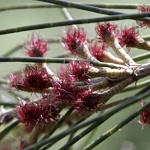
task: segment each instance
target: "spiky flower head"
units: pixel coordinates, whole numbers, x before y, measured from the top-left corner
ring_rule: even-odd
[[[68,70],[71,76],[72,75],[75,79],[76,80],[84,80],[88,81],[91,77],[88,75],[88,71],[91,67],[90,63],[82,61],[72,61],[68,66]]]
[[[60,110],[61,110],[60,107],[55,104],[53,99],[54,98],[50,97],[47,98],[44,97],[39,100],[35,102],[28,102],[24,104],[18,104],[16,107],[16,119],[17,117],[19,121],[26,125],[33,126],[36,124],[40,124],[42,123],[44,124],[51,123],[57,120],[59,116]]]
[[[128,47],[126,48],[134,47],[137,41],[139,34],[138,36],[138,31],[135,27],[127,28],[125,25],[124,29],[122,26],[119,36],[118,40],[119,38],[119,42],[122,47],[124,46]]]
[[[44,57],[46,54],[49,48],[48,47],[48,41],[43,38],[39,35],[32,34],[31,37],[31,38],[24,42],[26,43],[23,44],[23,48],[26,55],[30,57]]]
[[[89,89],[85,89],[83,90],[82,91],[82,92],[77,94],[75,98],[74,96],[74,99],[73,108],[77,109],[79,112],[79,114],[87,115],[93,112],[96,112],[102,104],[100,100],[100,95],[97,93],[93,91],[95,90]]]
[[[106,45],[103,43],[99,44],[101,43],[95,42],[91,48],[91,53],[97,60],[102,61],[103,61],[103,57],[105,52],[106,52]]]
[[[139,13],[148,12],[150,12],[150,6],[143,5],[139,5],[137,9],[139,10]],[[142,27],[146,27],[150,28],[150,23],[148,22],[140,21],[136,21],[138,25]]]
[[[27,65],[24,71],[20,72],[16,75],[12,74],[10,76],[10,87],[13,87],[17,89],[17,90],[21,90],[31,92],[41,92],[48,88],[48,87],[52,86],[52,79],[47,72],[45,68],[42,68],[40,69],[35,66],[31,66]]]
[[[118,30],[117,31],[117,26],[114,24],[107,22],[103,22],[105,23],[98,23],[95,29],[97,34],[99,37],[98,37],[102,42],[106,42],[110,41],[113,37],[117,36]]]
[[[80,49],[82,49],[84,43],[87,43],[86,37],[86,33],[83,28],[77,27],[79,28],[69,27],[67,31],[66,31],[64,36],[61,36],[62,40],[61,39],[63,47],[68,50],[73,54],[79,53],[76,51],[80,51]]]
[[[72,97],[73,99],[74,94],[76,94],[78,88],[77,87],[74,82],[75,81],[73,76],[69,74],[69,73],[66,68],[63,67],[65,66],[61,66],[60,71],[58,74],[58,76],[60,80],[58,81],[53,81],[53,91],[55,95],[56,99],[57,100],[62,102],[62,104],[67,105],[65,104],[69,105],[72,101]]]

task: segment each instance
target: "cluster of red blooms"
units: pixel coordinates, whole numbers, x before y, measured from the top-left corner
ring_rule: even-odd
[[[65,34],[61,36],[62,46],[73,54],[81,58],[77,61],[72,61],[64,67],[62,66],[58,75],[55,75],[48,67],[46,63],[36,64],[33,66],[26,66],[24,70],[18,73],[17,75],[11,74],[10,79],[10,86],[19,90],[30,92],[41,93],[42,98],[36,101],[30,101],[23,103],[17,105],[16,110],[16,116],[22,123],[27,124],[34,125],[37,123],[50,123],[56,121],[60,115],[61,110],[65,107],[71,107],[80,112],[80,114],[90,114],[99,110],[100,106],[101,106],[107,101],[107,96],[103,97],[101,91],[103,92],[108,88],[106,84],[104,89],[97,88],[93,82],[93,78],[98,77],[106,77],[110,73],[106,70],[102,68],[100,73],[99,68],[94,67],[88,62],[83,61],[82,58],[88,60],[99,62],[99,61],[110,62],[117,64],[124,65],[130,65],[131,61],[125,59],[117,50],[116,52],[120,58],[114,56],[109,52],[107,51],[107,47],[110,46],[116,50],[119,44],[119,48],[125,46],[128,48],[135,47],[142,49],[144,46],[144,49],[150,50],[150,45],[140,37],[138,33],[137,28],[133,27],[129,28],[125,27],[118,28],[115,24],[108,22],[104,23],[98,23],[95,30],[97,34],[98,38],[91,42],[87,39],[86,33],[83,28],[77,27],[69,27]],[[32,34],[31,39],[27,40],[23,46],[25,53],[28,57],[44,57],[48,50],[48,41],[44,40],[42,37]],[[149,110],[141,115],[141,122],[148,123],[150,122],[148,121],[145,122],[145,116],[148,116]],[[146,6],[139,6],[140,12],[150,11],[142,8]],[[149,24],[144,22],[137,22],[142,26],[149,26]]]
[[[51,78],[47,72],[45,68],[38,68],[35,66],[30,66],[28,65],[26,66],[24,71],[18,73],[16,76],[12,74],[10,76],[11,82],[11,86],[14,87],[19,90],[27,91],[32,92],[30,91],[35,92],[41,92],[45,90],[47,88],[53,85],[52,84]]]
[[[59,116],[60,111],[60,107],[56,107],[57,105],[60,106],[53,101],[53,97],[51,96],[42,96],[44,97],[38,100],[39,101],[32,102],[28,102],[24,104],[19,104],[16,108],[17,113],[17,117],[22,123],[30,125],[34,125],[38,123],[49,123],[53,121],[53,120],[57,120]]]

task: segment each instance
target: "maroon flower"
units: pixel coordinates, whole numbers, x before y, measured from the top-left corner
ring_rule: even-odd
[[[87,82],[89,78],[90,80],[90,76],[88,74],[88,70],[89,70],[91,66],[90,63],[81,61],[73,61],[69,64],[68,68],[70,75],[72,75],[75,79],[76,80],[87,80]]]
[[[90,89],[85,89],[83,90],[81,91],[83,92],[78,93],[74,99],[74,102],[72,107],[78,110],[79,112],[80,113],[85,114],[85,115],[89,113],[97,111],[100,105],[102,105],[102,103],[100,101],[100,95],[92,90]]]
[[[98,23],[95,30],[96,30],[96,32],[98,35],[100,40],[104,42],[106,42],[110,40],[109,37],[114,38],[112,37],[116,37],[118,32],[117,27],[116,25],[108,22],[104,22],[106,23]]]
[[[92,54],[97,60],[102,61],[103,61],[103,57],[105,52],[106,52],[106,45],[104,43],[100,44],[97,42],[96,41],[91,49],[91,52]]]
[[[62,36],[62,44],[65,49],[69,50],[72,54],[76,54],[76,50],[82,49],[80,48],[84,45],[83,44],[87,42],[86,39],[86,33],[83,28],[77,28],[69,27],[67,31],[65,36]]]
[[[13,87],[17,89],[18,90],[22,90],[30,92],[41,92],[52,85],[51,80],[52,80],[50,76],[48,74],[45,68],[38,69],[36,66],[26,66],[25,70],[23,71],[25,72],[19,72],[16,76],[12,74],[10,76],[10,87]]]
[[[143,128],[145,124],[150,124],[150,108],[147,109],[140,114],[140,120],[138,121],[141,125],[142,123],[142,126]],[[143,101],[141,101],[141,105],[144,106],[146,103]]]
[[[75,83],[73,82],[75,81],[73,76],[69,74],[69,72],[62,67],[61,67],[59,75],[58,75],[60,80],[58,81],[54,81],[53,84],[53,91],[55,95],[56,99],[56,100],[61,101],[62,104],[67,105],[65,104],[69,105],[72,101],[75,94],[76,96],[76,94],[79,90]]]
[[[48,48],[48,41],[44,40],[43,38],[39,36],[35,37],[35,36],[36,35],[32,34],[31,38],[27,41],[24,43],[23,48],[25,52],[26,55],[30,57],[41,57],[45,56],[46,52],[47,54]]]
[[[126,27],[124,28],[122,28],[120,33],[119,36],[119,42],[122,47],[125,46],[128,48],[133,47],[135,46],[138,38],[138,32],[135,27],[128,28]]]
[[[143,5],[139,5],[141,6],[138,6],[139,13],[148,12],[150,12],[150,6]],[[146,26],[144,27],[149,27],[150,29],[150,23],[149,22],[137,21],[136,21],[139,26],[143,27]]]
[[[35,104],[29,103],[31,104],[26,104],[21,106],[17,106],[16,108],[17,112],[17,116],[16,116],[19,120],[21,122],[25,124],[34,124],[36,123],[39,116],[39,110],[38,106],[35,105]]]
[[[59,116],[60,110],[61,110],[60,107],[55,104],[53,98],[49,97],[50,98],[43,98],[35,102],[29,102],[25,104],[21,104],[17,105],[16,110],[17,114],[16,115],[16,119],[17,117],[19,121],[27,125],[29,125],[33,126],[38,123],[50,123],[57,120]]]

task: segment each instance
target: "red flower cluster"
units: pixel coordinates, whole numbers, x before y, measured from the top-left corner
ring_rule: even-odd
[[[122,47],[125,46],[128,48],[133,47],[137,47],[137,43],[139,43],[139,36],[138,31],[135,26],[130,28],[124,27],[125,28],[121,27],[119,30],[116,25],[111,23],[105,22],[107,23],[98,23],[96,29],[96,31],[98,35],[100,40],[105,43],[109,45],[109,43],[117,42],[112,40],[114,40],[114,37],[116,41],[117,39],[119,43]],[[96,52],[98,51],[97,48],[97,46],[95,46],[93,50],[92,50],[94,55],[97,57],[98,57]],[[103,50],[106,47],[102,47],[101,49]],[[105,51],[101,51],[103,52]],[[104,53],[100,53],[102,54]]]
[[[30,57],[41,57],[45,56],[46,52],[47,54],[48,48],[48,41],[45,40],[39,36],[37,36],[37,39],[34,34],[32,34],[31,39],[25,42],[23,46],[24,50],[26,55]]]
[[[88,70],[89,70],[91,66],[90,63],[81,61],[72,61],[68,66],[69,74],[73,76],[75,80],[84,80],[88,81],[89,78],[90,80],[90,76],[88,74]]]
[[[98,23],[95,29],[97,34],[99,35],[99,39],[103,42],[107,42],[109,37],[117,37],[118,32],[117,27],[116,25],[108,22],[104,22],[106,23]]]
[[[33,126],[38,123],[50,123],[57,120],[59,116],[60,110],[61,110],[59,106],[58,106],[53,102],[53,98],[52,97],[46,98],[43,97],[43,98],[35,102],[29,102],[25,104],[19,105],[16,108],[17,113],[16,117],[20,120],[19,121],[25,124]]]
[[[91,52],[92,54],[97,60],[102,61],[103,55],[106,50],[106,45],[102,43],[103,44],[99,44],[97,41],[95,44],[94,42],[94,46],[91,48]]]
[[[75,81],[72,75],[70,75],[67,71],[66,73],[64,69],[62,66],[60,72],[58,76],[59,76],[60,81],[54,81],[53,84],[53,91],[56,98],[56,100],[61,101],[64,105],[72,103],[72,98],[73,100],[74,94],[75,96],[77,92],[78,94],[78,89],[76,84],[73,82]]]
[[[119,35],[119,39],[118,37],[119,41],[119,42],[122,47],[125,46],[128,48],[133,47],[135,46],[135,42],[136,42],[139,35],[138,36],[138,32],[135,27],[127,28],[126,26],[125,28],[121,28],[120,34]]]
[[[47,88],[51,86],[52,86],[52,80],[48,73],[47,72],[45,68],[38,69],[36,66],[29,66],[27,65],[24,71],[25,72],[19,72],[16,76],[12,74],[10,76],[10,86],[16,88],[18,90],[22,90],[30,92],[41,92],[45,90]]]
[[[99,106],[103,105],[100,102],[100,98],[101,98],[99,94],[98,93],[94,93],[94,91],[90,89],[84,89],[83,91],[77,94],[74,98],[74,102],[72,107],[73,107],[78,110],[81,114],[83,114],[87,115],[87,114],[95,111],[98,110]]]
[[[85,73],[85,69],[87,71],[89,68],[89,64],[85,62],[80,61],[76,62],[72,61],[69,65],[70,66],[71,64],[71,70],[70,68],[66,71],[63,67],[61,70],[60,75],[59,73],[60,82],[54,82],[53,86],[54,90],[54,94],[57,102],[58,101],[60,102],[64,105],[70,106],[76,109],[81,113],[83,114],[89,111],[89,112],[96,111],[98,108],[100,102],[99,97],[100,99],[100,95],[96,93],[93,92],[95,91],[88,87],[81,88],[81,87],[76,85],[75,82],[76,81],[81,78],[83,79],[87,78]],[[89,76],[88,77],[89,79]]]
[[[86,33],[83,28],[77,28],[69,27],[67,31],[65,36],[62,36],[62,44],[65,49],[69,50],[72,54],[76,54],[76,50],[80,50],[83,45],[83,44],[87,42],[86,39]]]

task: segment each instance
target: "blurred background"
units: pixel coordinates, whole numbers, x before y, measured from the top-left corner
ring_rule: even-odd
[[[137,118],[131,122],[116,133],[103,142],[93,150],[96,150],[150,150],[150,126],[146,125],[143,131],[142,126],[136,122],[140,119]],[[24,9],[12,10],[0,11],[0,30],[30,25],[45,23],[50,22],[54,22],[66,20],[61,8],[34,8],[32,9]],[[41,35],[48,39],[56,39],[60,40],[60,36],[63,30],[68,27],[55,27],[53,28],[30,31],[21,32],[3,35],[0,35],[0,56],[4,56],[11,50],[17,46],[21,45],[30,37],[32,33],[36,33]],[[102,125],[92,133],[88,135],[74,146],[74,150],[80,150],[84,146],[93,141],[100,136],[105,132],[117,124],[140,107],[140,103],[132,105],[128,108],[123,110],[109,119]],[[26,63],[21,63],[9,62],[7,63],[0,63],[0,78],[9,79],[9,74],[18,70],[22,69]],[[124,4],[122,3],[131,4],[150,4],[148,0],[134,0],[130,1],[118,0],[81,0],[75,0],[77,1],[70,0],[70,2],[81,2],[87,4],[111,3],[118,4]],[[105,16],[104,15],[76,9],[68,8],[68,10],[71,15],[73,19],[92,18],[96,17]],[[61,46],[60,42],[56,43],[50,42],[50,50],[48,53],[47,57],[56,57],[63,54],[68,53]],[[29,0],[24,1],[22,0],[0,0],[0,8],[6,6],[12,6],[22,4],[43,4],[40,2]],[[84,27],[87,32],[88,38],[92,39],[96,37],[95,28],[96,23],[92,23],[88,24],[78,25]],[[15,102],[17,101],[15,97],[8,95],[9,90],[0,88],[0,100],[7,100],[11,102]],[[134,91],[128,92],[122,94],[118,94],[110,100],[110,102],[121,99],[128,96],[132,95],[138,91]],[[130,27],[135,24],[136,25],[135,21],[129,20],[123,20],[121,21],[113,21],[117,24],[122,25],[120,24],[126,25]],[[20,131],[16,133],[16,132],[11,131],[10,142],[17,139],[20,135],[20,138],[22,135]],[[134,49],[130,49],[130,55],[134,56],[145,53],[145,51]],[[125,13],[137,13],[137,10],[125,9],[112,9],[112,10]],[[24,57],[23,51],[20,47],[17,51],[9,56]],[[150,29],[140,29],[140,35],[144,36],[146,35],[150,35]],[[58,72],[57,66],[60,66],[57,64],[48,64],[51,69],[55,72]],[[60,149],[58,147],[64,145],[64,140],[68,140],[66,138],[50,150]],[[8,139],[5,138],[0,144],[1,145],[8,142]],[[24,96],[32,96],[24,92],[20,93]],[[145,60],[137,63],[144,63],[150,60]],[[97,117],[97,114],[92,115]],[[64,126],[61,130],[66,128]],[[3,128],[1,126],[0,130]]]

